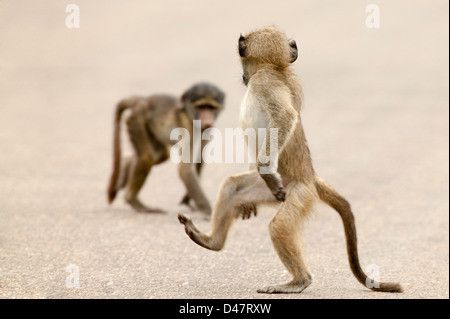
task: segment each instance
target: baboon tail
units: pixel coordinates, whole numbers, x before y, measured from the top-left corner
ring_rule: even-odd
[[[115,198],[118,190],[116,186],[120,171],[121,150],[120,131],[120,126],[122,113],[127,109],[128,105],[123,101],[117,105],[115,113],[114,123],[113,146],[113,168],[108,187],[107,194],[108,198],[108,202],[111,204]]]
[[[400,284],[396,283],[392,283],[374,282],[370,277],[368,282],[368,277],[364,272],[360,266],[357,248],[357,239],[356,228],[354,220],[354,216],[351,210],[350,204],[330,186],[325,181],[318,177],[316,177],[315,184],[318,194],[321,200],[336,210],[341,217],[344,225],[347,247],[348,256],[351,269],[354,275],[360,283],[372,290],[384,292],[402,292],[403,290]]]

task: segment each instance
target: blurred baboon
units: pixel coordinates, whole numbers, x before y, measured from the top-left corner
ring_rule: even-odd
[[[148,207],[139,200],[138,195],[152,167],[165,161],[170,157],[170,147],[178,142],[170,139],[170,135],[173,129],[178,128],[187,129],[192,137],[194,120],[201,120],[201,131],[213,126],[217,117],[224,107],[225,94],[216,86],[210,83],[197,83],[186,91],[182,96],[180,102],[176,97],[169,95],[152,95],[148,97],[133,97],[125,99],[119,102],[116,108],[114,122],[113,157],[113,170],[111,175],[107,192],[109,203],[112,203],[120,189],[125,188],[125,199],[136,211],[151,212],[163,212],[158,208]],[[188,163],[180,162],[178,169],[179,175],[185,186],[187,192],[180,203],[188,205],[192,198],[198,210],[206,214],[211,214],[211,207],[199,183],[199,178],[201,171],[203,159],[198,163],[192,161]],[[120,126],[122,113],[126,110],[131,111],[126,121],[129,137],[134,150],[134,155],[121,160]],[[203,140],[200,152],[206,144]],[[186,141],[192,144],[192,138]]]
[[[401,286],[396,283],[372,283],[360,266],[357,250],[357,240],[354,218],[349,203],[324,181],[315,174],[300,117],[302,89],[289,65],[298,58],[297,44],[275,28],[270,27],[257,30],[239,38],[238,48],[243,68],[243,80],[247,88],[241,107],[241,122],[243,129],[252,128],[258,133],[258,128],[266,128],[265,148],[263,143],[256,146],[256,154],[267,153],[272,136],[267,134],[268,128],[277,128],[278,132],[275,156],[275,165],[268,167],[267,163],[257,162],[256,168],[247,172],[226,178],[221,185],[212,215],[210,234],[203,234],[187,216],[179,215],[179,220],[185,227],[185,231],[195,243],[212,250],[221,250],[224,246],[228,231],[236,217],[249,218],[252,214],[256,214],[257,206],[263,204],[278,205],[277,213],[269,225],[270,235],[275,249],[281,260],[293,277],[289,283],[265,287],[257,291],[263,293],[299,293],[311,284],[312,278],[305,262],[301,246],[301,236],[300,229],[303,219],[310,213],[314,203],[320,200],[331,206],[340,214],[344,224],[350,267],[358,281],[375,291],[402,292]]]

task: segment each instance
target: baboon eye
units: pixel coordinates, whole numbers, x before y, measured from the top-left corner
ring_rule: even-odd
[[[215,107],[211,105],[206,104],[204,105],[199,105],[197,108],[201,110],[214,110],[215,108]]]

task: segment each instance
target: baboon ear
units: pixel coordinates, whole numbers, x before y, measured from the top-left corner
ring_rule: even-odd
[[[289,41],[289,45],[291,48],[291,58],[290,63],[292,63],[296,61],[298,57],[298,51],[297,47],[296,42],[295,40],[291,40]]]
[[[239,54],[241,57],[245,57],[246,55],[246,47],[244,35],[243,37],[241,33],[238,44],[239,43],[238,47],[239,49]]]
[[[189,102],[191,99],[191,94],[192,96],[191,89],[189,89],[187,90],[182,94],[181,98],[182,108],[184,108],[187,102]]]

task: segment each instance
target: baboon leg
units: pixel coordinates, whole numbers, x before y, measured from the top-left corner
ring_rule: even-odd
[[[240,215],[247,212],[242,207],[254,206],[257,204],[274,202],[274,197],[256,170],[229,177],[222,182],[212,214],[210,234],[206,234],[200,231],[193,223],[189,217],[182,215],[178,216],[180,223],[184,224],[186,232],[191,239],[199,245],[205,248],[218,251],[222,249],[225,243],[228,232],[234,220]]]
[[[118,176],[114,184],[114,188],[113,189],[115,196],[121,189],[125,188],[128,182],[130,174],[130,172],[133,166],[133,162],[136,160],[134,155],[133,157],[128,157],[122,160],[122,163],[120,164],[120,168]]]
[[[181,162],[178,166],[179,175],[185,186],[187,190],[187,195],[192,198],[195,203],[197,209],[202,212],[209,217],[211,214],[211,207],[209,202],[200,185],[199,178],[195,167],[190,163],[185,163]]]
[[[128,175],[126,187],[125,200],[136,210],[142,212],[164,212],[160,209],[152,208],[145,205],[138,199],[138,194],[144,184],[153,164],[154,154],[154,150],[152,146],[152,142],[149,137],[146,130],[144,121],[142,117],[132,115],[128,118],[127,123],[130,139],[136,154],[135,158],[129,162]]]
[[[294,185],[290,185],[286,200],[280,207],[276,215],[271,222],[269,226],[269,230],[272,242],[277,253],[284,265],[294,278],[291,281],[285,284],[264,287],[258,290],[259,293],[300,293],[311,284],[312,278],[305,262],[302,250],[301,237],[301,224],[303,219],[309,214],[316,199],[315,190],[314,186],[310,187],[300,183]]]
[[[150,171],[151,167],[151,161],[146,158],[138,157],[133,164],[130,170],[130,174],[126,188],[125,199],[136,211],[150,212],[155,210],[145,205],[139,200],[138,195],[142,187],[145,182],[146,178]]]
[[[180,205],[184,205],[189,206],[193,211],[194,207],[190,205],[190,202],[191,198],[189,195],[189,193],[186,193],[183,197],[181,201],[180,200]],[[201,172],[203,164],[203,162],[201,162],[196,164],[196,171],[198,176],[200,177]]]
[[[115,188],[118,191],[122,189],[126,186],[129,179],[131,169],[132,169],[133,165],[133,161],[137,160],[136,159],[133,155],[133,157],[130,156],[123,159],[123,164],[122,162],[119,175]]]

